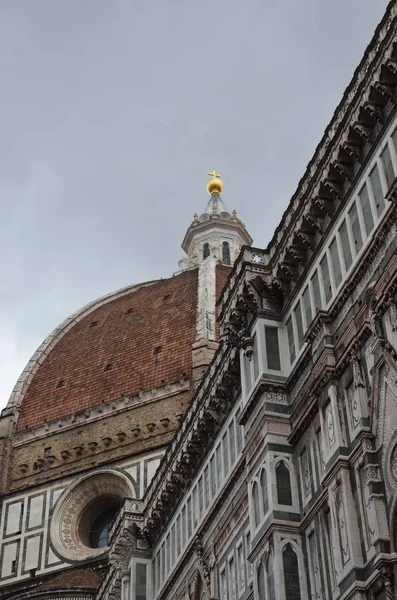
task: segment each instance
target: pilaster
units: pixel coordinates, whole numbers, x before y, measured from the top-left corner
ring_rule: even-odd
[[[215,353],[218,347],[216,340],[216,270],[217,260],[210,255],[199,265],[198,284],[197,306],[196,329],[196,336],[195,341],[192,347],[192,365],[193,381],[195,385],[200,381],[206,369],[212,360]]]

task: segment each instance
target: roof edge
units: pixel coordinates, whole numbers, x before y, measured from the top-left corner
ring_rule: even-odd
[[[382,43],[388,35],[388,23],[395,18],[397,11],[397,0],[390,1],[381,20],[378,24],[350,81],[344,91],[342,97],[325,129],[320,141],[317,145],[291,198],[272,236],[264,250],[270,254],[275,253],[282,244],[287,233],[287,215],[297,213],[300,206],[296,206],[304,194],[315,175],[323,167],[318,162],[323,158],[321,154],[335,142],[340,124],[355,100],[358,93],[355,89],[357,82],[361,82],[375,61],[378,48],[377,42]]]

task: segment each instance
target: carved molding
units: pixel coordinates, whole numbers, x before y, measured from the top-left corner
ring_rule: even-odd
[[[372,150],[372,146],[378,142],[383,127],[396,104],[397,71],[395,35],[397,7],[393,5],[371,43],[371,49],[367,52],[319,145],[273,239],[266,250],[248,249],[244,247],[220,300],[220,317],[223,322],[226,307],[230,304],[235,280],[240,278],[241,264],[251,263],[271,271],[270,288],[274,285],[276,279],[281,280],[286,289],[292,290],[311,255],[310,247],[319,244],[321,236],[326,235],[331,219],[342,200],[348,194],[362,163]]]
[[[70,561],[78,561],[99,556],[107,552],[109,548],[90,548],[88,545],[89,521],[96,518],[95,507],[98,506],[102,511],[108,501],[117,502],[121,507],[126,497],[132,496],[134,492],[127,478],[120,473],[112,470],[103,470],[79,479],[73,486],[63,494],[58,502],[51,520],[51,539],[55,549],[59,555]],[[87,532],[82,531],[87,528]]]

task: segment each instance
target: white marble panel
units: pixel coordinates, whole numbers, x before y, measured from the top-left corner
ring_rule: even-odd
[[[59,563],[60,560],[58,556],[55,555],[55,554],[50,547],[48,550],[48,554],[47,563],[49,565],[51,565],[55,563]]]
[[[15,561],[17,556],[17,550],[18,546],[17,542],[13,542],[15,543],[10,543],[4,546],[2,559],[1,572],[1,578],[8,577],[13,575],[13,561]]]
[[[160,463],[161,459],[161,457],[159,457],[146,462],[147,476],[147,485],[148,487]]]
[[[52,494],[52,507],[55,506],[56,503],[59,498],[64,491],[64,489],[56,489],[58,490],[54,490]]]
[[[35,536],[26,539],[25,544],[25,559],[24,570],[27,571],[33,569],[38,568],[39,564],[39,556],[40,552],[41,536]]]
[[[20,532],[20,523],[22,508],[22,502],[16,502],[14,503],[10,503],[6,509],[6,516],[7,520],[5,533],[7,536]]]
[[[29,502],[28,530],[29,529],[42,526],[43,520],[44,495],[39,495],[41,496],[36,496],[31,498]]]
[[[139,466],[135,465],[125,469],[125,470],[137,483],[138,479],[138,467]]]
[[[135,483],[136,489],[136,495],[140,495],[141,490],[139,488],[138,469],[138,465],[134,465],[132,466],[125,469],[125,470],[133,479]]]

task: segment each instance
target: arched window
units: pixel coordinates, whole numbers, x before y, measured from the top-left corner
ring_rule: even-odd
[[[284,461],[280,461],[276,468],[276,478],[277,492],[278,504],[291,506],[293,504],[292,499],[292,494],[291,485],[290,474],[289,470]]]
[[[269,506],[268,499],[267,479],[266,470],[264,469],[263,468],[260,477],[260,484],[262,493],[263,505],[263,511],[265,515],[268,511]]]
[[[299,574],[298,559],[296,554],[291,545],[292,544],[287,544],[283,551],[283,566],[284,576],[285,596],[285,600],[301,600],[301,596]]]
[[[257,573],[257,580],[258,592],[259,600],[266,600],[266,593],[265,576],[263,564],[261,561]]]
[[[205,242],[203,246],[203,260],[205,260],[210,254],[210,250],[209,243]]]
[[[260,506],[260,499],[259,486],[257,482],[255,481],[252,488],[252,496],[254,507],[254,515],[255,527],[258,527],[259,524],[261,519]]]
[[[230,250],[229,243],[226,241],[224,241],[222,245],[222,260],[223,264],[228,265],[230,265]]]

